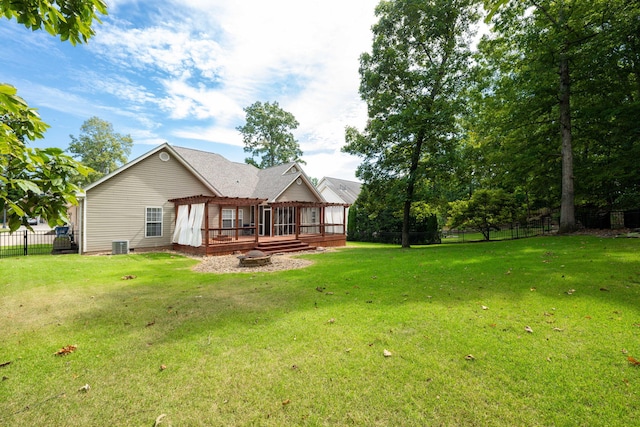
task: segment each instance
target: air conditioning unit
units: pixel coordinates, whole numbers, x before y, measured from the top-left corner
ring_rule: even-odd
[[[123,254],[128,254],[129,252],[129,241],[127,240],[121,240],[117,241],[112,241],[112,255]]]

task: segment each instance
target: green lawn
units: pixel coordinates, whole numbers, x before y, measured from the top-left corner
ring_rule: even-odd
[[[363,244],[306,257],[317,262],[308,268],[276,273],[206,274],[191,271],[194,260],[164,253],[111,256],[24,257],[0,260],[0,426],[153,426],[158,418],[161,426],[309,425],[416,426],[632,426],[640,420],[640,367],[629,363],[628,357],[640,360],[640,239],[607,239],[573,236],[533,238],[513,241],[416,247],[406,251],[394,246]],[[66,345],[77,345],[76,351],[63,357],[53,354]]]

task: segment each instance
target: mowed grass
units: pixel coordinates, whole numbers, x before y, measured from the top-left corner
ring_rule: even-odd
[[[640,419],[640,367],[629,362],[629,356],[640,360],[640,239],[607,239],[573,236],[534,238],[516,241],[416,247],[406,251],[394,246],[360,244],[330,252],[303,256],[316,262],[308,268],[275,273],[205,274],[190,270],[198,261],[166,253],[111,256],[26,257],[0,260],[0,426],[57,425],[128,426],[197,426],[344,426],[630,426]],[[77,351],[62,357],[53,354],[66,345],[77,345]]]

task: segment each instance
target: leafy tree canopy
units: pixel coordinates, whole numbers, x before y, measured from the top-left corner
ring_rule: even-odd
[[[0,15],[10,19],[15,18],[17,22],[34,31],[43,29],[53,36],[59,36],[62,41],[68,41],[74,45],[87,42],[95,33],[91,26],[94,20],[101,22],[97,14],[107,15],[107,4],[102,0],[0,0]]]
[[[47,219],[51,226],[67,222],[67,208],[69,204],[77,204],[76,193],[81,190],[72,181],[88,174],[91,170],[55,148],[43,149],[28,148],[27,142],[43,138],[48,125],[41,120],[35,109],[30,108],[24,99],[18,96],[16,87],[0,82],[0,210],[6,218],[11,231],[22,225],[29,227],[27,217],[39,216]],[[0,0],[0,16],[10,20],[15,18],[17,22],[33,30],[45,29],[49,33],[73,44],[86,42],[94,33],[91,27],[94,19],[100,22],[96,13],[107,14],[106,4],[101,0]]]
[[[33,109],[29,108],[25,101],[17,95],[17,89],[4,83],[0,87],[0,213],[6,213],[7,223],[10,230],[15,230],[22,225],[28,226],[28,217],[45,217],[51,226],[67,222],[66,210],[69,204],[77,204],[76,193],[81,190],[71,182],[79,176],[86,176],[90,170],[56,148],[36,149],[27,147],[26,142],[41,138],[48,127]]]
[[[85,183],[89,183],[95,181],[126,163],[130,154],[133,144],[133,140],[130,135],[122,135],[115,132],[111,123],[94,116],[85,121],[81,127],[81,133],[77,138],[70,134],[71,141],[68,150],[74,157],[79,158],[84,165],[88,166],[94,170],[87,178]]]
[[[244,151],[251,153],[251,157],[246,159],[245,162],[260,168],[265,168],[294,161],[304,164],[305,162],[301,160],[302,152],[291,131],[298,127],[299,123],[292,114],[280,108],[277,102],[270,103],[258,101],[248,107],[244,108],[246,115],[246,125],[235,128],[243,135]]]
[[[363,157],[363,163],[358,167],[357,176],[367,183],[379,187],[383,181],[396,181],[401,184],[398,193],[403,197],[403,214],[402,247],[409,247],[409,230],[412,204],[416,199],[416,185],[448,175],[459,140],[458,115],[462,113],[464,105],[461,93],[469,63],[468,37],[470,25],[477,19],[473,0],[439,0],[427,1],[399,0],[381,2],[376,9],[378,21],[373,27],[373,43],[371,52],[363,54],[360,59],[360,93],[368,108],[369,120],[363,133],[352,127],[346,128],[344,152]]]
[[[487,189],[479,189],[467,200],[460,200],[450,203],[450,212],[449,225],[453,228],[469,228],[481,232],[486,240],[489,240],[490,230],[515,220],[517,211],[515,199],[512,195],[500,189],[491,190]]]

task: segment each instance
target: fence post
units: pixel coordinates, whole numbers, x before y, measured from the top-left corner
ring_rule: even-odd
[[[28,254],[28,230],[25,229],[24,232],[24,246],[23,244],[24,255],[27,256]]]

